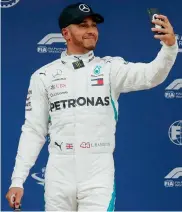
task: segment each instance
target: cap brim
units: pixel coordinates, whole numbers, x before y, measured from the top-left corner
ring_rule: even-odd
[[[102,17],[101,15],[97,13],[94,13],[90,14],[84,14],[86,15],[78,18],[75,18],[72,22],[72,24],[79,24],[83,22],[85,18],[90,17],[97,23],[103,23],[104,21],[103,15]]]
[[[102,17],[100,14],[96,13],[93,14],[89,17],[92,17],[95,22],[98,23],[103,23],[104,21],[103,15]]]

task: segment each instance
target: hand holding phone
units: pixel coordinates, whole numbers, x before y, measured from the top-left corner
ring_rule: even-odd
[[[150,8],[148,9],[147,9],[149,16],[150,20],[152,24],[152,27],[161,29],[165,27],[162,26],[157,24],[152,23],[153,19],[154,20],[158,20],[163,21],[162,19],[157,18],[157,15],[161,14],[160,13],[158,8]],[[154,32],[154,33],[159,35],[163,35],[165,33],[159,32]]]

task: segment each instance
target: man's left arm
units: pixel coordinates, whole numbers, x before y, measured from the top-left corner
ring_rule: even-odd
[[[160,29],[158,28],[153,28],[150,30],[157,32],[161,32],[165,35],[154,35],[155,38],[161,40],[163,45],[156,58],[152,62],[148,63],[128,63],[121,58],[117,57],[113,58],[112,63],[112,70],[113,82],[117,94],[125,92],[148,89],[156,86],[163,82],[166,78],[171,69],[175,62],[178,51],[178,47],[173,28],[170,23],[167,17],[162,15],[158,15],[158,19],[159,18],[163,20],[156,20],[152,22],[165,27]]]

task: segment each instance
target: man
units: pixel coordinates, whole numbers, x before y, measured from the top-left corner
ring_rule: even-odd
[[[97,23],[101,23],[105,20],[101,15],[94,13],[88,5],[82,3],[78,3],[66,7],[61,14],[59,20],[59,25],[62,33],[67,43],[67,50],[61,54],[61,58],[41,68],[32,75],[27,99],[25,124],[23,126],[14,171],[12,177],[12,183],[6,197],[13,208],[12,198],[14,198],[16,207],[20,206],[20,202],[23,195],[23,184],[27,177],[30,169],[34,164],[45,141],[45,137],[49,132],[50,136],[49,153],[50,153],[45,175],[45,207],[46,211],[68,211],[72,210],[85,211],[114,211],[115,193],[113,152],[115,147],[115,128],[118,115],[118,98],[120,93],[148,89],[157,86],[165,80],[175,61],[178,52],[178,48],[173,29],[167,17],[158,14],[159,19],[152,22],[165,28],[152,28],[152,31],[165,33],[162,35],[155,35],[154,37],[161,40],[163,46],[155,59],[149,63],[129,63],[120,57],[95,57],[93,51],[95,48],[98,38],[98,34]]]

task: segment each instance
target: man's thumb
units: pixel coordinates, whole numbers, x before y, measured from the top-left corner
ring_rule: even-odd
[[[16,195],[15,202],[15,208],[19,208],[22,196],[22,194],[18,192]]]

